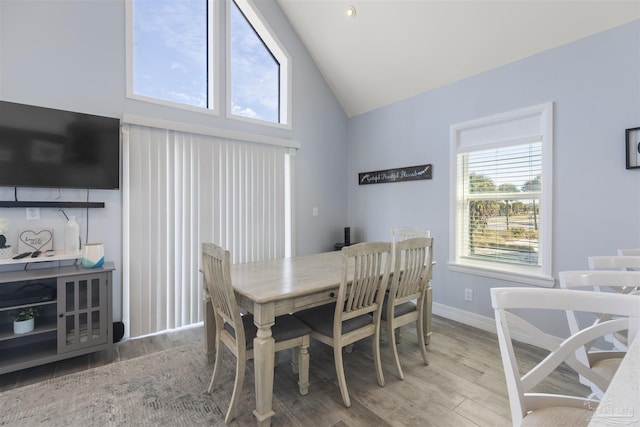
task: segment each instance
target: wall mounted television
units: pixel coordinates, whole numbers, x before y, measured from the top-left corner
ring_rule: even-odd
[[[100,189],[120,189],[120,119],[15,103],[0,100],[0,186],[19,187],[38,187]]]

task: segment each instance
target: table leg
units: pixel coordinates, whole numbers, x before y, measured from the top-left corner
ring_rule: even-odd
[[[267,304],[263,305],[255,304],[254,317],[254,323],[258,329],[256,337],[254,340],[254,361],[255,383],[256,408],[253,412],[256,418],[258,427],[269,427],[271,424],[271,417],[275,414],[272,408],[273,387],[274,377],[275,342],[272,336],[271,327],[275,322],[274,309],[273,304]]]
[[[215,358],[215,354],[216,350],[215,345],[215,335],[216,331],[215,322],[215,317],[212,304],[211,299],[208,293],[206,293],[203,299],[204,327],[205,354],[209,363],[213,362]]]

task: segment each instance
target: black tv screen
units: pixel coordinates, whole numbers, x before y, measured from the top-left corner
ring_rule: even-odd
[[[8,102],[0,101],[0,186],[23,187],[40,187],[98,189],[118,189],[120,173],[120,119]]]

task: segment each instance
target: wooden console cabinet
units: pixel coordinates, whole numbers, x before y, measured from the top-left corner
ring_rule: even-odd
[[[103,267],[92,269],[86,269],[78,265],[60,267],[4,272],[0,273],[0,374],[23,369],[85,354],[106,349],[113,349],[112,296],[112,279],[113,263],[105,263]],[[9,314],[13,310],[27,307],[37,307],[40,315],[35,318],[35,327],[33,331],[22,334],[13,334],[13,321]]]

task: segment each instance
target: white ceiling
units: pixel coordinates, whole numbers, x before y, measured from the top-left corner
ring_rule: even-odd
[[[352,117],[447,84],[640,18],[640,0],[627,1],[609,0],[332,0],[277,0],[311,55],[348,116]],[[355,6],[356,14],[352,19],[346,16],[346,8]]]

